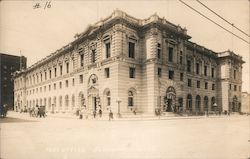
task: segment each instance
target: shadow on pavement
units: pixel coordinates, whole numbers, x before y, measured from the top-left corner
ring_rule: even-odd
[[[17,118],[9,117],[5,117],[7,118],[0,118],[0,123],[11,123],[16,122],[14,123],[19,122],[38,122],[33,120],[28,120]]]

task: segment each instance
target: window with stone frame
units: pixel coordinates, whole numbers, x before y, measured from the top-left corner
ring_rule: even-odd
[[[132,91],[129,91],[128,94],[128,106],[130,107],[134,106],[134,96]]]
[[[64,66],[60,65],[60,75],[62,75],[63,71],[63,67]]]
[[[182,73],[180,73],[180,81],[183,81],[184,77],[184,74]]]
[[[105,77],[108,78],[110,77],[110,68],[105,68]]]
[[[168,60],[169,62],[173,62],[173,57],[174,51],[173,47],[168,47]]]
[[[158,68],[158,77],[162,77],[162,69],[160,68]]]
[[[108,42],[105,42],[105,56],[106,58],[110,58],[111,56],[111,46],[110,41],[106,41]]]
[[[174,80],[174,71],[173,70],[169,70],[169,78],[170,80]]]
[[[200,64],[198,63],[196,63],[196,74],[200,75],[198,74],[200,74]]]
[[[91,62],[94,63],[96,62],[96,49],[92,49],[94,50],[91,50],[92,57]]]
[[[66,73],[69,73],[69,62],[66,62]]]
[[[129,78],[135,78],[135,68],[133,67],[129,67]]]
[[[191,60],[187,60],[187,72],[191,72]]]
[[[190,79],[188,79],[188,87],[192,87],[192,80]]]
[[[197,88],[200,88],[200,81],[197,81]]]
[[[128,57],[131,58],[135,58],[135,42],[129,41],[128,44]]]
[[[79,75],[79,83],[83,83],[83,75]]]
[[[161,57],[161,44],[159,43],[157,43],[157,58],[160,59]]]
[[[204,69],[204,75],[207,76],[207,66],[205,64]]]
[[[205,89],[208,89],[208,82],[205,82]]]
[[[183,53],[184,52],[180,51],[179,59],[179,63],[182,64],[183,64]]]

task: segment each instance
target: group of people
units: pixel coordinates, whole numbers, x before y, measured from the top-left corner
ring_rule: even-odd
[[[92,114],[87,112],[84,113],[82,110],[78,110],[78,113],[76,114],[79,114],[79,119],[83,119],[83,114],[87,115],[86,116],[86,119],[88,119],[89,115],[93,115],[94,120],[97,116],[97,112],[98,112],[99,118],[102,118],[102,115],[103,113],[101,109],[97,110],[99,111],[95,110],[93,110]],[[113,113],[110,109],[109,116],[109,121],[112,120],[113,120]]]
[[[1,118],[5,118],[7,116],[8,108],[8,107],[5,103],[4,105],[0,105],[0,116]]]
[[[39,118],[44,117],[46,116],[45,108],[44,110],[44,108],[40,106],[40,108],[37,104],[36,107],[28,108],[28,110],[30,117],[41,117]]]

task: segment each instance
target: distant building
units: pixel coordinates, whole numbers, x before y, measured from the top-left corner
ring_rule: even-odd
[[[244,63],[241,56],[237,55],[231,51],[227,51],[219,53],[213,51],[190,41],[190,37],[187,33],[186,29],[171,23],[157,15],[153,15],[146,19],[138,19],[131,16],[120,10],[115,10],[110,16],[92,25],[82,33],[75,36],[75,40],[26,69],[15,76],[15,105],[24,108],[24,106],[31,107],[38,105],[44,105],[50,111],[67,112],[82,108],[92,111],[102,109],[103,112],[111,110],[115,112],[127,113],[135,111],[145,113],[154,113],[157,108],[167,112],[174,112],[176,111],[196,113],[207,111],[226,111],[239,112],[241,107],[242,64]]]
[[[14,102],[14,82],[12,78],[12,73],[13,73],[20,70],[20,68],[25,69],[26,69],[27,66],[26,65],[27,60],[26,57],[22,56],[16,56],[0,53],[0,95],[0,105],[7,104],[11,110],[12,108],[13,110]]]
[[[242,96],[241,94],[242,98],[241,101],[242,99],[242,105],[241,112],[244,113],[250,113],[250,94],[246,92],[242,92]]]

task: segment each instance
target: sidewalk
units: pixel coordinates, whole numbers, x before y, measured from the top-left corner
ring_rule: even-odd
[[[136,114],[138,115],[131,114],[127,114],[121,115],[121,119],[120,117],[119,119],[117,114],[114,114],[114,119],[112,120],[119,121],[137,121],[156,120],[170,120],[189,119],[196,119],[215,118],[225,118],[241,116],[243,115],[235,114],[229,116],[227,115],[209,115],[209,117],[205,116],[206,115],[200,116],[176,116],[170,115],[172,116],[166,115],[160,116],[156,116],[153,114]],[[22,113],[11,111],[9,111],[7,115],[7,117],[18,118],[29,120],[33,120],[38,121],[45,119],[42,117],[43,118],[37,117],[31,117],[30,118],[29,113]],[[51,113],[47,113],[46,119],[61,118],[67,119],[80,120],[79,118],[80,117],[73,114],[67,113],[57,113],[53,114]],[[83,119],[81,120],[98,121],[105,121],[109,120],[108,115],[109,114],[103,114],[101,118],[97,114],[96,118],[93,118],[93,115],[88,115],[87,120],[86,118],[86,114],[83,114]]]

